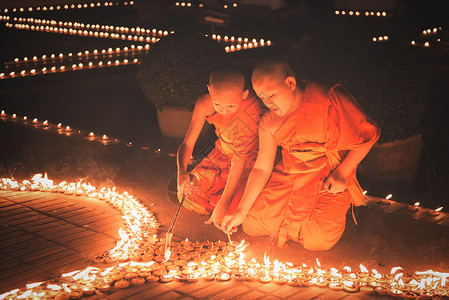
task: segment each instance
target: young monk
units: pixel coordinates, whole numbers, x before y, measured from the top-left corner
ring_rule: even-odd
[[[227,68],[222,68],[211,73],[208,88],[209,94],[200,96],[195,105],[191,122],[183,142],[179,147],[177,156],[178,172],[178,195],[179,201],[185,194],[184,206],[201,214],[212,214],[207,224],[214,223],[216,227],[221,228],[221,221],[226,214],[235,210],[243,193],[247,178],[253,166],[257,156],[258,140],[258,126],[265,109],[261,101],[255,97],[249,95],[249,91],[245,89],[245,78],[241,72]],[[218,138],[212,151],[192,171],[200,180],[200,195],[188,194],[189,190],[187,183],[189,179],[187,168],[192,152],[205,121],[215,126],[215,131]]]
[[[346,215],[350,204],[359,205],[363,202],[364,196],[355,176],[357,165],[366,155],[379,136],[379,130],[373,122],[368,120],[351,94],[340,85],[328,86],[315,82],[298,82],[288,64],[275,61],[265,61],[256,65],[252,74],[252,82],[255,91],[269,109],[260,122],[259,133],[260,146],[256,163],[249,177],[245,191],[238,208],[223,219],[222,228],[225,232],[235,231],[237,226],[243,222],[242,228],[248,235],[257,236],[269,235],[278,239],[278,245],[282,247],[287,240],[299,242],[308,250],[327,250],[334,246],[344,232]],[[273,168],[277,146],[282,146],[282,160]]]

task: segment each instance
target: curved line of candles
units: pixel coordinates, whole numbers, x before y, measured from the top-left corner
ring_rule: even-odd
[[[122,212],[127,228],[119,230],[120,239],[114,248],[102,255],[97,256],[93,260],[98,263],[106,262],[107,266],[90,267],[63,274],[58,278],[27,284],[25,288],[15,289],[0,295],[0,299],[12,298],[19,299],[30,297],[56,297],[66,299],[90,295],[96,292],[112,292],[129,286],[158,281],[164,283],[174,280],[189,282],[195,282],[201,279],[206,280],[227,281],[231,279],[239,281],[257,281],[262,284],[273,283],[307,287],[312,286],[327,287],[333,290],[343,290],[350,293],[359,292],[367,294],[376,293],[383,295],[415,297],[420,296],[424,297],[447,296],[449,292],[446,281],[449,274],[430,270],[407,275],[402,267],[395,267],[387,274],[383,274],[374,269],[370,271],[362,264],[359,265],[360,271],[353,271],[348,265],[341,270],[331,267],[323,267],[317,258],[315,267],[303,263],[298,265],[288,262],[284,263],[277,260],[271,261],[266,255],[260,263],[254,258],[245,260],[245,252],[248,246],[243,239],[240,243],[219,241],[192,242],[187,239],[180,242],[172,242],[171,247],[172,252],[166,260],[164,256],[165,239],[156,237],[159,224],[151,212],[142,204],[126,192],[119,193],[114,189],[97,189],[91,185],[81,182],[73,183],[62,182],[56,186],[46,175],[36,174],[32,179],[19,182],[10,178],[0,178],[0,190],[58,192],[71,195],[80,195],[97,198],[105,201]]]
[[[154,153],[160,155],[167,152],[158,147],[153,148],[146,145],[139,145],[138,143],[134,143],[130,141],[126,142],[117,138],[113,138],[105,134],[96,134],[91,131],[87,134],[87,133],[78,129],[75,129],[68,125],[64,125],[61,123],[55,124],[57,125],[51,123],[47,120],[42,121],[37,118],[32,119],[25,116],[19,116],[15,113],[11,114],[7,114],[4,110],[0,110],[0,120],[6,121],[19,122],[24,125],[33,126],[34,128],[48,131],[52,131],[70,137],[80,137],[85,139],[89,141],[102,143],[104,145],[123,144],[128,147],[132,147],[146,151],[152,149]],[[172,157],[177,154],[168,152],[167,154]]]
[[[102,5],[106,7],[111,6],[117,6],[121,4],[118,2],[111,2],[107,1],[103,3],[99,2],[95,3],[95,2],[80,4],[70,4],[60,5],[52,6],[54,5],[46,6],[40,6],[32,7],[34,6],[24,7],[4,8],[2,9],[4,13],[8,13],[11,9],[11,12],[22,12],[29,11],[27,12],[38,11],[45,11],[50,10],[48,11],[59,10],[79,9],[88,8],[101,7]],[[124,1],[123,4],[125,6],[130,5],[134,5],[134,1]]]

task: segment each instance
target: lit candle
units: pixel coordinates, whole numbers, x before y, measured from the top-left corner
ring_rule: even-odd
[[[0,115],[1,117],[5,117],[7,115],[4,110],[1,110],[1,114]]]
[[[165,274],[161,276],[160,279],[161,282],[166,283],[171,282],[173,280],[173,276],[169,274]]]
[[[420,202],[417,202],[413,205],[409,205],[408,208],[413,211],[418,211],[419,209]]]
[[[440,212],[443,208],[444,207],[440,207],[434,210],[430,210],[429,212],[429,215],[433,216],[437,216],[441,213]]]
[[[129,281],[128,281],[124,279],[119,279],[121,280],[116,281],[114,285],[115,287],[120,288],[125,288],[129,286]]]
[[[222,281],[227,281],[231,279],[231,278],[230,274],[226,273],[221,273],[220,275],[216,276],[217,280]]]

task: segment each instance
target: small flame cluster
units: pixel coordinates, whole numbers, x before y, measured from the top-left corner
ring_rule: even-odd
[[[60,192],[76,195],[84,195],[101,199],[120,210],[125,220],[126,228],[119,231],[121,237],[116,246],[105,254],[92,258],[96,263],[107,263],[106,267],[92,267],[63,274],[59,277],[43,282],[27,284],[25,288],[15,289],[0,295],[0,299],[24,299],[28,297],[57,297],[61,299],[78,298],[96,293],[111,293],[118,289],[147,282],[169,282],[173,280],[188,282],[195,282],[201,279],[206,280],[227,281],[232,279],[238,281],[257,281],[264,284],[273,283],[307,287],[312,286],[327,287],[333,290],[344,290],[351,293],[358,292],[369,294],[374,293],[409,298],[443,296],[449,296],[449,288],[445,285],[449,274],[430,270],[409,275],[400,267],[392,268],[390,273],[382,274],[374,269],[370,271],[361,264],[360,271],[353,271],[347,265],[343,270],[322,267],[317,258],[315,267],[304,264],[296,265],[290,262],[282,263],[277,260],[271,261],[266,255],[260,263],[254,258],[245,260],[245,254],[248,244],[244,240],[239,243],[219,241],[192,242],[187,239],[180,242],[172,242],[169,253],[165,252],[165,239],[156,237],[159,225],[153,214],[127,192],[119,193],[112,189],[103,188],[98,191],[92,185],[81,182],[75,183],[63,182],[57,185],[45,175],[37,174],[30,181],[25,180],[20,183],[13,179],[0,178],[0,189]]]
[[[219,34],[212,34],[210,38],[219,42],[231,44],[231,45],[225,47],[225,51],[229,53],[229,52],[233,52],[243,50],[251,49],[261,47],[271,46],[272,44],[271,40],[266,41],[263,39],[258,40],[253,38],[252,40],[247,37],[238,37],[230,36],[226,35],[222,36]]]
[[[435,38],[431,41],[433,42],[440,43],[442,42],[441,38],[438,37],[438,34],[444,29],[441,27],[435,27],[432,29],[424,29],[421,34],[422,39],[423,38]],[[418,46],[427,48],[431,46],[431,42],[427,41],[420,41],[412,40],[410,44],[413,46]]]
[[[101,135],[95,134],[94,132],[90,132],[87,134],[79,130],[74,129],[68,125],[64,125],[61,123],[56,124],[52,124],[47,120],[42,121],[37,118],[30,119],[26,116],[19,116],[16,114],[7,114],[4,110],[0,110],[0,120],[6,121],[19,122],[25,125],[29,125],[35,128],[44,130],[51,131],[71,137],[78,136],[76,137],[81,137],[89,141],[98,142],[104,145],[118,144],[122,143],[128,147],[132,147],[141,149],[146,151],[152,149],[155,154],[160,155],[166,152],[160,148],[156,147],[153,148],[146,145],[138,145],[132,142],[127,142],[120,140],[116,138],[112,138],[105,134]],[[168,152],[167,154],[171,157],[177,156],[175,153]]]
[[[117,6],[121,4],[118,2],[111,2],[107,1],[103,3],[99,2],[95,3],[95,2],[80,4],[69,4],[52,6],[52,5],[48,6],[24,7],[4,8],[3,11],[4,13],[13,12],[13,13],[18,12],[22,12],[29,11],[27,12],[40,11],[48,11],[61,10],[78,9],[82,9],[98,7],[105,6],[103,7],[108,7]],[[130,5],[134,5],[134,1],[126,1],[122,3],[125,6]]]

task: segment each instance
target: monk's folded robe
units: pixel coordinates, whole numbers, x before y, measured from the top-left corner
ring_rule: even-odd
[[[336,85],[330,88],[318,83],[309,82],[298,110],[287,119],[274,134],[277,144],[282,147],[282,159],[275,167],[267,184],[254,203],[242,225],[247,234],[256,236],[267,235],[277,239],[280,247],[289,239],[302,243],[307,250],[328,250],[340,239],[345,227],[346,214],[351,202],[356,206],[362,204],[364,200],[363,192],[356,179],[356,169],[346,178],[347,190],[341,193],[333,194],[323,191],[323,183],[332,170],[336,168],[349,151],[377,142],[380,132],[373,121],[368,120],[358,104],[349,92],[340,85]]]

